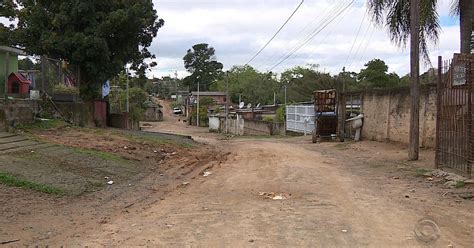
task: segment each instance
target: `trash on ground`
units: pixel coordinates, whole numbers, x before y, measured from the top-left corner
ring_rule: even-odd
[[[212,175],[212,172],[208,171],[204,172],[203,175],[204,177],[208,177],[208,176]]]
[[[269,198],[275,200],[284,200],[290,198],[291,194],[290,193],[286,193],[270,192],[259,192],[259,196],[263,196],[267,198]]]
[[[107,184],[110,185],[114,184],[114,181],[110,180],[112,181],[108,181]]]
[[[342,233],[347,233],[349,231],[345,229],[344,229],[340,231],[344,232]]]
[[[182,185],[185,186],[190,184],[190,182],[183,182]]]

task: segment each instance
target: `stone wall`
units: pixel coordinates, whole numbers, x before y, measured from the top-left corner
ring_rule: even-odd
[[[22,124],[29,124],[34,122],[35,116],[39,113],[40,109],[39,101],[37,101],[26,99],[17,99],[13,100],[5,99],[0,99],[0,130],[8,130]]]
[[[391,141],[408,144],[409,140],[410,110],[410,91],[408,87],[389,90],[375,90],[362,92],[361,112],[364,114],[364,121],[362,131],[362,138],[380,141]],[[420,147],[435,147],[436,119],[436,85],[431,84],[422,86],[420,90]]]

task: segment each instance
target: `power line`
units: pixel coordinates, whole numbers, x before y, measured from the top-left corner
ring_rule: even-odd
[[[369,11],[365,11],[358,29],[355,40],[354,41],[352,44],[351,48],[346,59],[345,64],[344,62],[344,67],[346,67],[348,61],[352,54],[352,52],[356,42],[357,42],[358,38],[359,35],[364,21],[367,13]]]
[[[283,24],[271,38],[249,61],[244,65],[248,65],[251,62],[267,47],[271,42],[280,32],[291,19],[294,15],[299,9],[302,5],[304,1],[305,0],[302,0],[300,3],[288,18]]]
[[[324,19],[327,14],[325,16],[324,13],[327,13],[331,6],[332,7],[334,6],[328,5],[321,13],[321,15],[318,15],[306,24],[305,27],[300,30],[297,35],[293,36],[293,39],[297,41],[296,42],[297,44],[304,40],[305,38],[302,34],[311,26],[318,24],[320,22],[321,16]],[[277,61],[284,57],[284,55],[282,55],[278,57],[279,51],[275,51],[268,59],[269,61],[273,61],[275,60]],[[313,32],[312,30],[310,33]]]
[[[311,21],[302,29],[301,29],[297,35],[295,35],[296,39],[296,45],[297,45],[303,42],[323,24],[326,20],[330,18],[330,13],[333,13],[338,11],[336,10],[342,8],[343,5],[342,5],[340,1],[339,3],[333,6],[330,6],[326,8],[322,11],[320,15],[318,15]],[[278,61],[284,58],[288,53],[285,53],[279,56],[278,57],[279,51],[277,51],[272,54],[268,60],[271,61]],[[316,25],[316,28],[313,29],[307,34],[302,35],[306,29],[312,25]],[[294,48],[290,50],[292,51]]]
[[[355,0],[352,0],[351,2],[339,11],[323,25],[322,26],[315,29],[315,30],[306,41],[299,46],[294,49],[288,54],[280,61],[268,70],[271,71],[285,61],[300,49],[306,45],[309,42],[318,34],[323,30],[331,23],[348,8],[353,4]]]

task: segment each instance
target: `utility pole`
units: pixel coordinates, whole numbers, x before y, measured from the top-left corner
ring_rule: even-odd
[[[175,83],[175,93],[176,99],[175,101],[177,105],[178,102],[178,90],[177,83],[178,77],[177,70],[175,70],[175,81],[174,79]]]
[[[125,68],[126,76],[126,111],[128,114],[130,110],[129,105],[129,73],[127,68]]]
[[[229,106],[229,94],[228,83],[229,85],[228,70],[225,75],[226,87],[226,98],[225,105],[226,103],[225,110],[225,117],[226,125],[225,123],[226,128],[225,133],[228,133],[228,124]]]
[[[411,44],[410,59],[410,74],[411,84],[410,89],[411,101],[409,143],[408,160],[418,160],[419,156],[419,61],[420,49],[419,45],[420,41],[420,16],[419,10],[420,4],[420,0],[410,0],[410,18],[411,22],[410,31],[410,40]]]
[[[200,93],[200,81],[198,77],[197,94],[198,92],[197,97],[197,127],[199,127],[199,109]]]
[[[345,122],[346,110],[345,89],[345,85],[344,78],[343,80],[339,82],[340,88],[339,86],[340,91],[338,95],[338,123],[338,133],[340,143],[345,141]]]

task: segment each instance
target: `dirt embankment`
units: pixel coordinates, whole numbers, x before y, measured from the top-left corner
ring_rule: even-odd
[[[135,205],[145,206],[164,199],[167,193],[200,176],[209,168],[222,162],[227,155],[216,150],[211,146],[199,144],[184,137],[174,137],[123,131],[111,129],[81,129],[64,127],[54,130],[34,130],[31,134],[34,138],[58,145],[45,149],[40,149],[20,154],[9,154],[0,156],[0,172],[4,171],[24,180],[61,189],[66,194],[58,196],[7,186],[0,184],[0,211],[2,215],[0,222],[0,242],[20,239],[13,244],[18,245],[50,244],[49,240],[59,237],[78,237],[92,226],[106,223],[115,216],[132,211]]]

